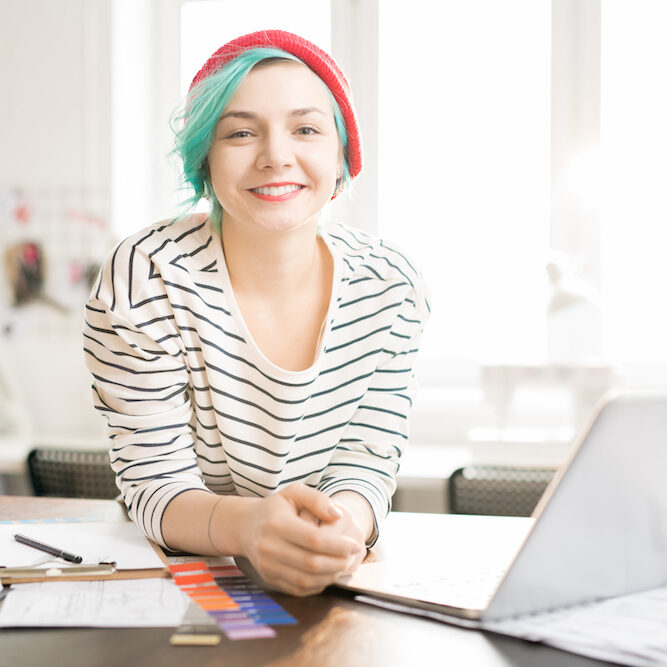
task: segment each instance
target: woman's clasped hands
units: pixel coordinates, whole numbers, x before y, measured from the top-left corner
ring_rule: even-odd
[[[365,540],[362,531],[349,509],[333,500],[323,493],[301,483],[295,483],[275,494],[253,504],[242,539],[243,550],[255,568],[267,583],[289,594],[300,596],[306,596],[318,593],[341,577],[348,575],[355,571],[366,555]]]

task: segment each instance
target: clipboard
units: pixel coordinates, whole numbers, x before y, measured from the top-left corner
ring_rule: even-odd
[[[0,566],[0,581],[4,585],[15,583],[37,582],[51,580],[89,580],[116,573],[115,563],[102,563],[95,565],[76,565],[65,567],[51,567],[47,568],[31,567],[8,567]]]
[[[92,564],[81,564],[53,565],[49,567],[6,567],[0,566],[0,584],[5,585],[23,583],[35,583],[47,581],[86,581],[123,580],[147,578],[167,578],[171,576],[168,567],[168,561],[166,556],[159,546],[149,540],[149,543],[164,564],[164,568],[117,569],[115,562]]]
[[[132,536],[139,544],[140,558],[124,555],[121,542],[119,547],[120,551],[111,548],[106,553],[118,562],[112,562],[110,558],[98,561],[92,554],[88,556],[88,562],[77,564],[61,562],[56,559],[27,566],[18,561],[5,560],[5,568],[0,563],[0,582],[4,584],[17,583],[34,583],[48,581],[80,581],[121,580],[147,578],[166,578],[170,576],[167,557],[159,546],[138,533],[130,522],[111,522],[83,523],[71,525],[71,530],[88,527],[104,534],[107,525],[112,532],[118,526],[137,534]],[[5,540],[15,527],[3,526],[3,533]],[[64,542],[78,550],[78,546],[63,536]],[[64,525],[59,525],[57,530],[65,532],[68,528]],[[156,562],[161,563],[158,568]]]

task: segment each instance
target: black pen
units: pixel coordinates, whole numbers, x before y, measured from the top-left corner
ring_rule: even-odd
[[[81,556],[77,556],[55,547],[50,546],[33,539],[20,534],[14,534],[13,537],[18,542],[33,548],[73,563],[81,563],[83,559]]]

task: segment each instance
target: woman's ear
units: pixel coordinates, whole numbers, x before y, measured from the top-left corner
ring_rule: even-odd
[[[344,159],[344,151],[343,146],[341,141],[339,139],[338,145],[337,164],[336,177],[337,181],[341,179],[343,175]]]

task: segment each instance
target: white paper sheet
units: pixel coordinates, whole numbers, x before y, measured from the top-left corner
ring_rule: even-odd
[[[0,627],[175,627],[179,625],[189,602],[189,598],[181,592],[171,579],[156,578],[152,579],[116,580],[90,582],[54,582],[15,584],[0,605]]]
[[[536,642],[541,642],[574,653],[635,667],[650,667],[667,664],[667,587],[547,613],[529,615],[498,622],[483,622],[460,619],[448,615],[392,603],[368,596],[356,596],[358,601],[404,613],[423,616],[455,625],[472,628],[484,629]]]
[[[634,665],[667,665],[667,587],[645,592],[611,599],[592,604],[578,606],[570,609],[521,617],[506,621],[484,624],[489,630],[542,642],[577,652],[583,652],[587,650],[603,651],[617,662]]]
[[[140,569],[163,568],[164,564],[136,525],[128,521],[120,522],[100,522],[87,523],[21,524],[0,525],[0,565],[10,567],[33,566],[44,562],[45,554],[35,549],[15,541],[12,534],[18,533],[83,557],[83,564],[95,564],[101,562],[116,562],[116,569]],[[61,567],[66,567],[67,563],[61,559],[49,560]]]

